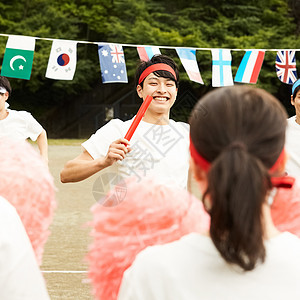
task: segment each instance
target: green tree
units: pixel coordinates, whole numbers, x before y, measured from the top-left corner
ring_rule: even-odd
[[[8,3],[0,2],[1,15],[0,24],[0,33],[35,36],[45,38],[100,42],[112,42],[124,44],[151,45],[168,46],[161,48],[162,53],[169,54],[181,65],[175,51],[169,47],[178,47],[248,49],[278,49],[299,48],[300,40],[299,1],[271,0],[230,0],[226,1],[214,0],[167,0],[163,1],[153,0],[80,0],[56,0],[52,1],[42,0],[13,0]],[[78,61],[74,81],[58,81],[45,78],[45,74],[51,47],[51,40],[37,40],[32,73],[30,81],[11,79],[20,108],[25,103],[43,111],[58,103],[77,97],[101,84],[97,45],[78,43]],[[266,53],[257,85],[280,97],[289,91],[290,87],[280,82],[276,76],[274,63],[276,55],[275,51]],[[197,59],[205,86],[189,82],[199,97],[211,88],[211,51],[197,51]],[[130,82],[132,81],[138,56],[135,47],[125,47],[126,63]],[[243,55],[244,51],[232,51],[232,68],[234,76]],[[3,58],[6,40],[3,36],[0,40],[0,54]],[[190,81],[181,66],[181,80]]]

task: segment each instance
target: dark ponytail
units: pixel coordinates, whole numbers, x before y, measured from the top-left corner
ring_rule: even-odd
[[[210,235],[216,247],[224,259],[228,262],[236,264],[246,270],[252,270],[258,260],[263,262],[265,257],[265,250],[263,244],[263,237],[264,235],[261,216],[262,207],[268,190],[271,186],[269,177],[266,169],[260,161],[241,148],[234,148],[222,152],[213,164],[208,175],[208,188],[203,198],[210,194],[213,204],[209,212],[211,216],[211,220]]]
[[[262,208],[268,192],[272,188],[268,169],[274,164],[284,145],[286,121],[286,113],[277,100],[269,94],[261,90],[247,87],[232,87],[220,89],[204,97],[195,107],[190,120],[191,130],[191,138],[199,154],[212,163],[207,175],[207,189],[203,196],[204,205],[209,201],[211,205],[205,205],[211,217],[210,235],[214,244],[224,259],[229,263],[236,264],[246,271],[254,269],[258,262],[263,262],[265,258],[264,237],[264,227],[262,221]],[[199,106],[206,107],[207,115],[199,114]]]

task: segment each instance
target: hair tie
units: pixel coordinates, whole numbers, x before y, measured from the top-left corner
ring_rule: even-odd
[[[226,150],[239,149],[244,151],[248,151],[248,149],[245,143],[240,141],[235,141],[231,143],[224,149]]]

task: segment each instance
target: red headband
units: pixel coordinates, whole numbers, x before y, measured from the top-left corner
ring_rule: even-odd
[[[196,164],[202,168],[205,172],[209,172],[208,171],[210,167],[211,163],[209,162],[199,154],[194,145],[192,142],[191,137],[190,139],[190,150],[191,156],[194,160]]]
[[[199,153],[196,149],[190,137],[190,150],[191,156],[194,160],[197,165],[200,166],[206,173],[209,170],[211,163],[204,158]],[[284,176],[282,177],[272,177],[271,180],[273,186],[276,187],[291,188],[295,182],[295,178],[288,176]],[[273,165],[269,170],[270,173],[272,173],[277,170],[277,169],[281,163],[282,163],[285,158],[285,150],[283,147],[283,149],[276,161]]]
[[[142,73],[139,78],[138,84],[140,84],[149,74],[155,72],[153,71],[157,71],[161,70],[170,72],[175,78],[177,80],[175,71],[174,70],[172,67],[166,64],[162,63],[156,63],[158,64],[154,64],[146,68]]]

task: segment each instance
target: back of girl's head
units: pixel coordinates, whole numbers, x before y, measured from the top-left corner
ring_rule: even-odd
[[[287,114],[277,99],[267,92],[260,89],[247,87],[236,87],[221,88],[208,94],[195,105],[190,120],[190,130],[191,140],[197,151],[201,156],[211,163],[207,176],[207,189],[203,196],[204,202],[210,199],[211,205],[208,210],[211,216],[210,235],[216,247],[227,262],[237,264],[245,270],[252,270],[258,261],[264,261],[265,255],[265,249],[263,244],[264,230],[261,216],[262,206],[265,200],[267,193],[271,188],[270,176],[268,171],[276,161],[284,147],[286,122]]]
[[[161,77],[168,78],[174,81],[176,85],[176,87],[178,87],[179,79],[179,73],[178,68],[176,64],[173,59],[165,55],[155,55],[148,61],[142,61],[139,65],[136,71],[135,82],[136,80],[136,86],[139,85],[139,80],[140,77],[144,70],[150,66],[156,64],[161,63],[169,65],[175,71],[176,77],[175,79],[174,75],[167,71],[163,70],[158,70],[153,72],[156,76]],[[143,85],[144,79],[140,84],[143,88]]]

